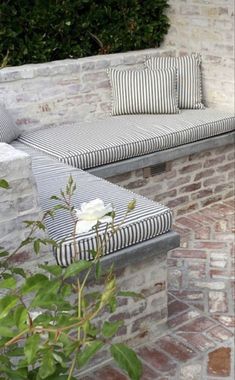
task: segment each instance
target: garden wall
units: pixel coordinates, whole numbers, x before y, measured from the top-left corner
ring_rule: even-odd
[[[227,108],[234,109],[234,0],[176,0],[169,0],[170,7],[168,11],[171,26],[168,33],[165,38],[164,46],[175,49],[180,52],[187,52],[196,51],[201,53],[203,61],[203,80],[205,97],[208,99],[211,105],[221,105],[222,108]]]
[[[161,203],[171,208],[175,216],[182,215],[191,211],[197,210],[217,201],[233,196],[234,192],[235,162],[234,144],[218,147],[211,150],[204,151],[186,156],[172,161],[166,162],[167,165],[154,168],[149,167],[108,178],[110,182],[116,183],[123,187]],[[160,168],[163,172],[159,172]]]
[[[180,55],[192,50],[201,52],[203,63],[203,79],[207,105],[212,106],[218,105],[222,108],[232,109],[233,105],[232,94],[232,81],[233,75],[232,70],[233,66],[231,54],[228,50],[226,54],[223,50],[214,52],[202,49],[191,39],[190,46],[172,46],[163,48],[89,57],[78,59],[71,59],[40,64],[32,64],[15,67],[6,67],[0,71],[0,102],[6,105],[21,130],[30,130],[57,125],[65,125],[71,123],[79,123],[83,121],[106,117],[110,115],[111,105],[111,92],[106,70],[110,67],[122,67],[127,68],[142,67],[146,56],[165,55]],[[174,28],[172,28],[168,42],[169,45],[173,45]]]

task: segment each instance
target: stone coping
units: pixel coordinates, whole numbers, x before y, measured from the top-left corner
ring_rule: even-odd
[[[158,164],[163,163],[186,156],[190,154],[197,153],[203,151],[230,144],[234,141],[235,137],[235,131],[221,135],[215,136],[202,140],[168,149],[137,157],[94,168],[88,170],[88,172],[102,178],[106,178],[125,173],[146,167]]]

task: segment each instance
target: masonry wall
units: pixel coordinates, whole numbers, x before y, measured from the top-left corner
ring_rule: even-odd
[[[30,155],[15,149],[9,145],[4,143],[0,143],[0,177],[5,178],[8,182],[10,187],[8,190],[0,188],[0,246],[2,246],[6,249],[13,250],[26,236],[26,232],[23,226],[23,220],[38,219],[40,214],[40,207],[38,203],[38,197],[36,184],[32,173],[31,160]]]
[[[146,168],[112,177],[108,178],[109,181],[131,190],[163,204],[171,208],[175,216],[182,215],[191,211],[197,210],[210,204],[234,195],[235,161],[234,144],[186,156],[166,163],[165,171],[161,174],[151,175],[151,168]]]
[[[205,98],[212,107],[218,104],[225,109],[234,109],[234,10],[234,0],[169,0],[170,7],[168,13],[171,25],[170,29],[165,39],[164,46],[175,49],[179,52],[200,52],[203,60],[203,83]]]

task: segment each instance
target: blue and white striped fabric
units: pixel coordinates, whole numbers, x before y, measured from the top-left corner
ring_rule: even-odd
[[[126,70],[110,69],[107,71],[109,76],[112,93],[112,115],[146,114],[172,114],[179,113],[177,94],[177,72],[176,68],[169,68],[164,70]]]
[[[148,68],[154,70],[158,69],[177,68],[177,80],[178,96],[179,108],[184,109],[202,109],[205,107],[202,103],[202,89],[201,66],[201,58],[199,54],[192,54],[191,56],[185,55],[186,56],[174,57],[163,56],[161,57],[152,57],[146,60],[145,65]]]
[[[231,131],[235,129],[235,118],[233,114],[211,109],[203,110],[182,110],[181,114],[167,115],[131,115],[111,117],[104,120],[97,120],[93,122],[85,122],[74,125],[53,127],[28,133],[21,136],[19,140],[23,143],[36,149],[60,161],[81,169],[87,169],[163,150],[182,145]]]
[[[90,201],[97,198],[101,198],[105,204],[112,203],[116,211],[116,223],[120,223],[123,219],[128,204],[134,197],[137,202],[136,209],[130,213],[121,227],[117,234],[113,236],[107,243],[105,254],[110,254],[121,249],[150,239],[167,232],[171,229],[172,221],[172,216],[171,212],[168,208],[122,188],[97,177],[54,160],[46,155],[26,146],[26,145],[16,141],[11,144],[16,148],[22,150],[27,153],[32,157],[32,165],[38,188],[40,202],[44,210],[50,209],[57,202],[50,199],[51,195],[59,195],[59,190],[65,188],[69,176],[71,174],[77,185],[77,189],[73,203],[76,208],[80,208],[81,203]],[[55,251],[57,263],[62,266],[67,266],[73,261],[74,253],[74,248],[72,235],[73,225],[70,215],[64,210],[59,210],[53,220],[48,218],[46,221],[46,226],[50,237],[58,242],[64,239],[63,243]],[[91,260],[92,258],[90,251],[96,249],[96,237],[94,232],[88,232],[76,236],[76,244],[81,259]],[[104,224],[101,228],[101,237],[104,232]]]

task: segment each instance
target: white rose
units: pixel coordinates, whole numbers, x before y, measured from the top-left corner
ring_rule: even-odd
[[[85,202],[81,204],[81,210],[75,209],[76,215],[78,219],[76,226],[76,233],[78,234],[87,232],[93,228],[97,223],[98,221],[102,223],[109,223],[113,220],[112,219],[109,215],[108,217],[107,214],[113,211],[112,205],[110,203],[106,206],[105,206],[103,201],[102,200],[97,198],[98,199],[93,200],[89,202]]]

